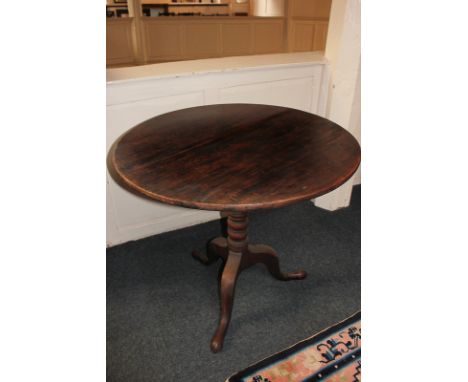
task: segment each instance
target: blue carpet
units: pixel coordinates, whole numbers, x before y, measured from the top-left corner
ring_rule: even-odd
[[[280,282],[272,278],[263,266],[252,267],[241,274],[238,281],[232,318],[222,353],[211,354],[209,343],[218,322],[219,308],[217,278],[220,262],[207,267],[194,260],[190,255],[192,248],[202,248],[206,240],[220,234],[220,223],[215,221],[123,244],[107,249],[107,382],[194,381],[221,382],[234,373],[343,319],[360,309],[360,185],[354,188],[351,207],[334,212],[324,211],[307,202],[273,210],[259,211],[250,215],[249,237],[251,242],[271,245],[279,253],[283,270],[305,269],[309,276],[303,281]]]

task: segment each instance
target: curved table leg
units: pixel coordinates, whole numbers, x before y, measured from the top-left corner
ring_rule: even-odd
[[[282,272],[280,268],[278,255],[274,249],[269,246],[260,244],[256,245],[249,244],[248,247],[246,259],[249,263],[249,266],[254,264],[261,263],[265,265],[273,277],[279,280],[285,281],[294,280],[298,280],[303,279],[307,276],[306,272],[301,270],[293,272]]]
[[[211,341],[211,350],[216,353],[220,351],[222,348],[226,331],[230,321],[231,317],[233,303],[234,293],[236,282],[239,272],[242,256],[242,254],[234,253],[230,253],[224,268],[221,279],[220,288],[221,309],[220,314],[220,319],[218,327]]]
[[[220,258],[226,259],[228,254],[227,242],[226,238],[222,237],[218,237],[208,242],[206,249],[206,254],[201,251],[197,250],[192,251],[192,256],[201,262],[206,265],[210,265],[216,261]]]

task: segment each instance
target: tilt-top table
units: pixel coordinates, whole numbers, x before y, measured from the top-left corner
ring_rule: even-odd
[[[298,280],[306,277],[306,271],[285,273],[280,270],[277,253],[270,246],[249,244],[247,236],[247,211],[279,207],[320,196],[340,186],[354,174],[360,164],[360,146],[353,136],[335,123],[316,115],[283,107],[248,104],[223,104],[190,108],[161,115],[141,123],[124,134],[115,142],[108,155],[108,167],[112,176],[119,184],[137,195],[168,204],[206,210],[225,211],[227,215],[227,238],[219,237],[208,242],[206,255],[194,252],[194,256],[208,265],[221,257],[225,261],[220,282],[221,311],[219,324],[211,342],[212,352],[221,350],[231,315],[236,281],[240,272],[256,263],[263,263],[274,277],[280,280]]]

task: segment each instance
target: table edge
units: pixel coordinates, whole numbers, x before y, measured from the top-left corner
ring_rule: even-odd
[[[137,196],[149,200],[160,202],[164,204],[194,209],[212,211],[247,211],[279,208],[303,201],[316,198],[326,194],[338,188],[351,178],[355,174],[359,167],[361,162],[360,154],[351,171],[341,177],[334,183],[317,191],[284,199],[271,202],[252,203],[240,204],[224,204],[200,202],[192,202],[168,197],[150,192],[136,185],[123,176],[116,167],[113,160],[115,150],[120,138],[112,145],[107,157],[107,165],[108,171],[112,178],[117,183],[123,188]]]

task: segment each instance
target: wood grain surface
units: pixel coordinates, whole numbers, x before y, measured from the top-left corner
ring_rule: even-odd
[[[285,206],[292,203],[320,196],[338,187],[351,177],[360,164],[360,146],[352,135],[336,124],[324,118],[298,110],[275,106],[246,104],[220,104],[179,110],[152,118],[134,127],[119,138],[108,153],[108,166],[110,174],[121,185],[135,194],[169,204],[208,210],[244,211]]]

